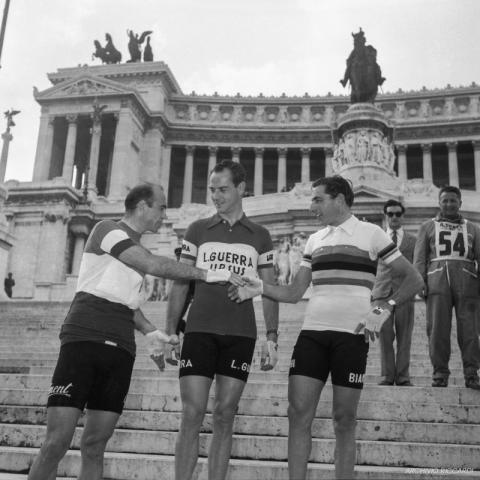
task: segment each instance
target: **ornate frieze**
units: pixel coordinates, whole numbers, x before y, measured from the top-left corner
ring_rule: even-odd
[[[188,128],[183,129],[177,128],[169,128],[166,140],[168,144],[183,144],[187,142],[193,142],[199,144],[228,144],[232,143],[239,144],[296,144],[300,145],[305,144],[318,144],[319,146],[330,144],[332,140],[330,130],[311,130],[269,131],[256,130],[244,131],[239,130],[229,131],[222,131],[205,129],[199,130]]]
[[[438,138],[439,140],[447,138],[466,137],[480,135],[480,123],[476,122],[465,124],[457,124],[437,125],[409,127],[397,127],[395,134],[395,141],[406,140],[433,139]]]
[[[335,146],[334,154],[332,160],[332,165],[335,173],[339,173],[344,169],[355,165],[374,166],[380,166],[393,173],[393,166],[395,157],[392,144],[379,132],[365,129],[356,131],[350,131],[340,139],[338,145]]]

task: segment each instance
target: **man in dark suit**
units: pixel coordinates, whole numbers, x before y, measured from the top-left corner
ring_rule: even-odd
[[[381,367],[382,379],[378,385],[385,385],[412,386],[409,370],[411,341],[414,321],[414,299],[395,307],[390,317],[384,324],[380,333]],[[388,200],[384,205],[383,209],[387,226],[386,231],[403,255],[412,264],[416,237],[404,231],[402,227],[405,209],[401,202],[394,200]],[[379,262],[375,285],[371,295],[374,300],[389,297],[399,286],[401,280],[393,276],[389,267],[382,262]],[[397,351],[395,356],[393,343],[396,337]]]

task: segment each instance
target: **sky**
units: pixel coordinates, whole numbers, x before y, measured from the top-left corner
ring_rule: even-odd
[[[385,92],[418,90],[423,87],[436,88],[480,83],[480,0],[145,0],[11,0],[0,70],[0,113],[12,108],[22,111],[15,119],[6,178],[31,182],[39,124],[40,109],[33,97],[33,85],[42,90],[51,87],[46,74],[59,68],[100,64],[98,58],[92,61],[93,39],[99,39],[103,45],[106,31],[111,34],[115,45],[122,53],[124,60],[128,58],[126,29],[138,32],[153,30],[151,42],[155,59],[167,63],[184,93],[210,94],[275,95],[303,95],[349,94],[339,83],[345,68],[345,61],[353,46],[351,34],[362,27],[368,43],[377,48],[377,59],[387,80],[382,87]],[[0,131],[5,131],[7,121],[1,116]],[[1,15],[6,0],[0,0]]]

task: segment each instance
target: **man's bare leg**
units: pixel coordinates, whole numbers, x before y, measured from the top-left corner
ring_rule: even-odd
[[[78,419],[81,413],[79,409],[72,407],[49,407],[47,410],[47,429],[46,438],[31,468],[28,476],[28,480],[55,480],[57,471],[58,464],[65,454],[70,446]]]
[[[104,453],[106,445],[113,433],[116,424],[120,415],[114,412],[95,410],[87,410],[87,414],[85,426],[81,440],[81,468],[78,480],[102,480],[103,466]]]
[[[312,424],[316,411],[321,392],[325,384],[324,382],[310,377],[299,375],[291,375],[289,379],[288,396],[289,400],[288,415],[289,420],[288,451],[289,478],[297,480],[302,480],[306,479],[308,461],[310,456],[312,444],[311,429]]]
[[[199,446],[199,434],[208,403],[208,397],[212,379],[207,377],[194,375],[180,377],[180,388],[182,403],[182,418],[176,443],[175,454],[175,480],[191,480],[198,458]]]
[[[361,389],[355,389],[347,387],[333,385],[333,403],[332,414],[336,439],[335,450],[335,473],[337,479],[352,479],[354,474],[354,469],[356,453],[355,434],[357,410],[361,393]]]
[[[243,392],[246,382],[235,378],[221,375],[216,375],[216,384],[215,401],[213,413],[213,436],[209,452],[208,462],[209,480],[225,480],[231,453],[233,425],[239,401]]]

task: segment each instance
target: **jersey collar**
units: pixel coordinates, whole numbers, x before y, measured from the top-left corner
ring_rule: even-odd
[[[442,217],[440,212],[436,215],[435,220],[438,221],[447,222],[449,223],[460,224],[464,222],[464,218],[459,213],[459,216],[455,219],[448,219],[444,217]]]
[[[254,231],[253,225],[251,221],[246,217],[245,212],[242,216],[233,226],[240,224],[242,225],[252,232]],[[224,221],[224,219],[217,213],[210,217],[210,218],[207,223],[207,228],[211,228],[215,226]]]
[[[346,233],[350,236],[353,236],[354,231],[359,221],[354,215],[351,215],[346,221],[336,227],[330,225],[325,228],[322,237],[322,239],[329,235],[331,233],[339,229],[343,230]]]

